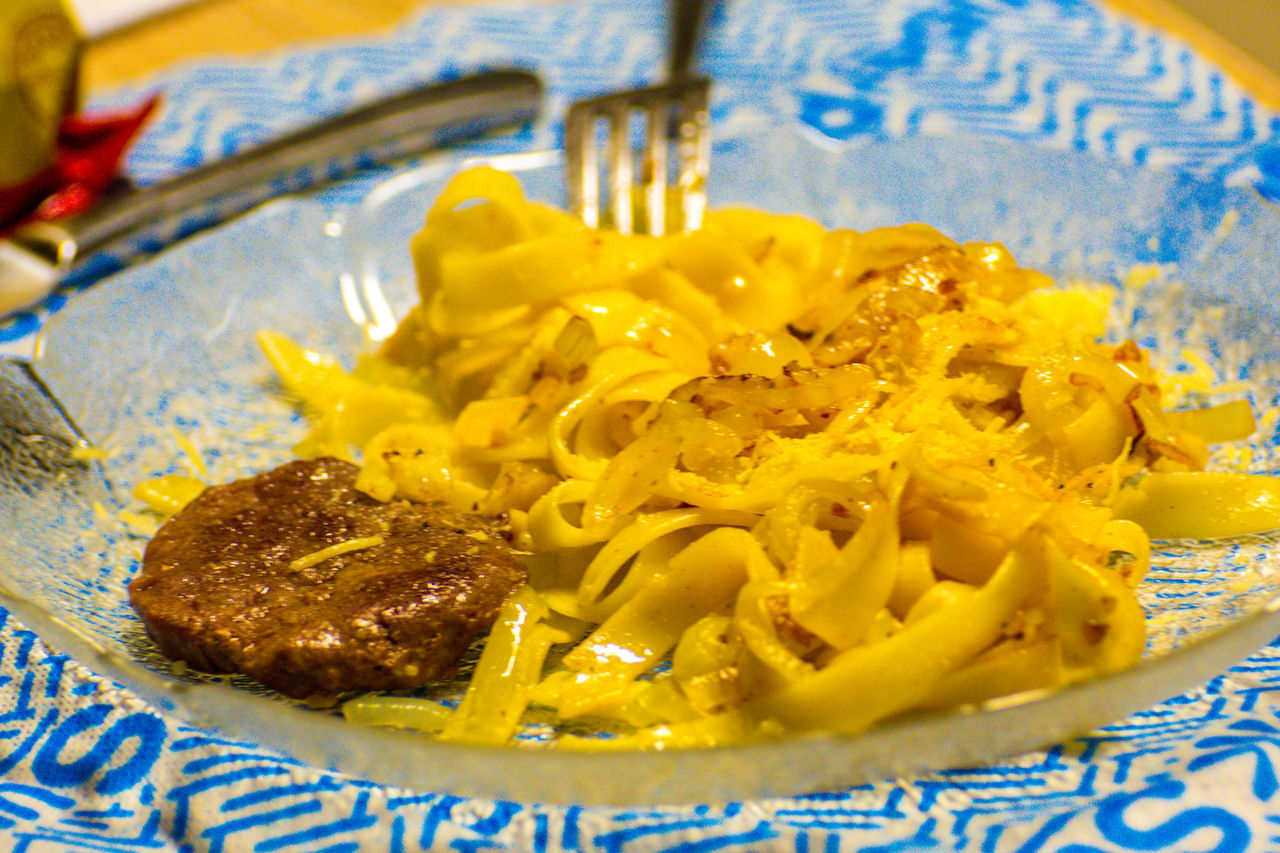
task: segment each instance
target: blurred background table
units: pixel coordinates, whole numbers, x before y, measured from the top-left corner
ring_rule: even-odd
[[[215,56],[249,56],[302,44],[371,35],[391,29],[424,7],[444,5],[460,5],[477,0],[309,0],[305,3],[283,3],[278,0],[195,0],[91,41],[84,57],[83,82],[89,92],[142,79],[173,65]]]
[[[366,35],[389,29],[426,7],[446,4],[459,5],[483,0],[311,0],[304,4],[281,3],[277,0],[198,0],[93,40],[86,51],[83,80],[87,92],[110,88],[147,77],[168,66],[212,56],[250,56],[294,45]],[[1113,9],[1176,34],[1216,63],[1263,102],[1280,109],[1280,8],[1275,0],[1105,0]]]

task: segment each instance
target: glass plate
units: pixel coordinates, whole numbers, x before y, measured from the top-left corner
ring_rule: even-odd
[[[414,297],[406,242],[456,163],[436,162],[396,175],[355,204],[335,210],[318,200],[283,200],[191,240],[80,295],[48,324],[35,369],[106,459],[65,471],[20,453],[0,454],[0,517],[11,519],[0,560],[4,602],[47,640],[181,720],[279,749],[303,761],[383,783],[431,791],[542,802],[625,803],[709,802],[828,789],[920,770],[987,762],[1067,738],[1177,694],[1225,669],[1280,633],[1277,536],[1166,544],[1140,593],[1152,627],[1145,661],[1130,671],[1060,690],[1018,695],[967,710],[902,716],[858,737],[808,735],[730,748],[670,752],[572,753],[528,743],[494,749],[439,743],[423,735],[348,725],[332,713],[299,707],[237,681],[180,677],[151,650],[125,595],[145,540],[119,521],[134,481],[168,471],[190,470],[197,456],[212,481],[228,480],[284,461],[303,427],[279,396],[253,340],[257,328],[276,327],[309,346],[350,357],[384,333]],[[1182,358],[1186,346],[1209,353],[1220,378],[1251,394],[1263,428],[1252,441],[1218,452],[1217,464],[1271,472],[1276,466],[1275,408],[1280,344],[1256,330],[1274,327],[1280,224],[1274,208],[1251,191],[1198,182],[1177,173],[1122,168],[1078,155],[1021,145],[953,139],[927,139],[834,146],[786,130],[719,143],[713,155],[712,204],[742,203],[814,216],[828,225],[860,228],[923,220],[959,239],[1001,240],[1021,262],[1059,277],[1120,282],[1139,264],[1155,279],[1141,290],[1125,289],[1116,332],[1155,350],[1172,370],[1193,370]],[[559,203],[562,193],[558,154],[530,154],[495,161],[517,174],[532,196]]]

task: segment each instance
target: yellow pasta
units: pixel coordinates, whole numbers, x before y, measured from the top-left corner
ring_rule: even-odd
[[[525,200],[510,175],[481,168],[462,173],[444,190],[412,244],[421,300],[377,354],[350,373],[270,332],[261,337],[266,353],[315,420],[299,454],[338,453],[364,462],[359,487],[380,499],[436,500],[510,518],[517,546],[529,553],[530,583],[505,606],[459,708],[442,724],[436,705],[420,714],[447,739],[506,742],[530,702],[555,719],[595,719],[630,731],[608,740],[563,736],[561,744],[586,748],[661,748],[717,744],[810,729],[855,733],[904,710],[974,702],[1021,690],[1058,685],[1133,665],[1144,650],[1143,614],[1133,593],[1150,559],[1149,535],[1231,535],[1279,526],[1280,490],[1272,479],[1201,473],[1209,442],[1243,438],[1254,428],[1247,402],[1174,413],[1146,354],[1131,342],[1100,344],[1107,303],[1095,290],[1049,287],[1046,276],[1020,268],[999,244],[957,243],[923,224],[869,231],[827,230],[806,219],[745,210],[712,211],[701,231],[660,238],[593,232],[560,211]],[[1213,495],[1213,522],[1187,509],[1191,496]],[[352,714],[386,721],[387,710],[367,702]]]
[[[541,670],[552,641],[553,630],[542,621],[548,608],[529,587],[521,587],[506,601],[500,611],[497,625],[490,635],[467,692],[455,712],[442,727],[442,738],[481,743],[503,743],[515,732]]]

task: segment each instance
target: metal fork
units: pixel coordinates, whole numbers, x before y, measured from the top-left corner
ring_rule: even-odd
[[[609,227],[621,233],[665,234],[668,230],[692,230],[700,227],[706,206],[706,182],[710,153],[708,102],[710,80],[695,78],[667,84],[620,92],[576,102],[569,110],[565,120],[566,177],[571,209],[590,227]],[[602,199],[598,126],[603,121],[607,126],[603,168],[608,178],[608,198]],[[669,146],[674,142],[678,168],[674,181],[669,180]],[[637,131],[645,135],[638,157],[632,142]],[[669,204],[680,213],[678,223],[669,222]],[[675,140],[670,139],[669,126],[676,126]]]
[[[686,75],[708,5],[700,0],[675,0],[671,12],[672,23],[669,83],[617,92],[572,103],[565,118],[566,182],[571,210],[590,227],[610,227],[622,233],[666,234],[669,230],[694,230],[701,225],[706,206],[706,181],[710,158],[709,79]],[[602,199],[601,186],[602,167],[599,140],[602,124],[604,128],[603,172],[607,174],[608,196]],[[643,142],[637,153],[634,140],[643,135]],[[671,212],[678,212],[678,221],[672,222]],[[669,157],[674,146],[675,162]]]

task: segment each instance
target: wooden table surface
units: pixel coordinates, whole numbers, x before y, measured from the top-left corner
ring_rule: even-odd
[[[87,93],[145,79],[174,64],[197,61],[215,56],[251,56],[304,44],[355,38],[389,30],[426,7],[448,3],[484,2],[480,0],[307,0],[293,3],[280,0],[199,0],[195,2],[90,43],[85,53],[82,82]],[[1104,0],[1119,12],[1160,27],[1184,39],[1217,64],[1264,103],[1280,110],[1280,75],[1177,5],[1181,0]],[[1251,0],[1259,18],[1275,18],[1274,0]],[[1258,20],[1258,27],[1280,27],[1274,20]],[[575,2],[571,0],[542,0],[546,2]]]

